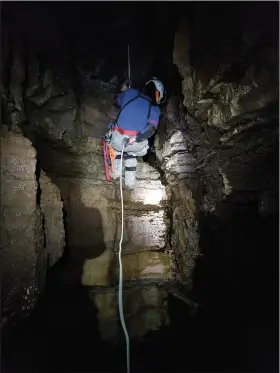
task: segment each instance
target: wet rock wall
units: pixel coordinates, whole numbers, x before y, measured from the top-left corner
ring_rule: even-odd
[[[29,315],[36,303],[39,293],[43,291],[46,278],[46,271],[49,263],[53,263],[62,255],[64,244],[64,232],[62,214],[62,205],[59,192],[46,176],[42,174],[42,187],[38,181],[37,168],[37,156],[36,151],[29,140],[20,133],[13,133],[8,131],[7,127],[2,127],[1,138],[1,282],[3,306],[2,313],[3,323],[15,317]],[[42,204],[39,203],[42,195]]]

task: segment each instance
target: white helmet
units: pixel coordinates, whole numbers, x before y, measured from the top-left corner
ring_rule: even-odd
[[[146,85],[152,82],[152,84],[153,82],[158,93],[156,96],[156,100],[157,104],[159,104],[165,102],[166,98],[164,86],[163,84],[160,80],[155,77],[154,77],[146,83]],[[165,99],[164,100],[164,101],[161,100]]]

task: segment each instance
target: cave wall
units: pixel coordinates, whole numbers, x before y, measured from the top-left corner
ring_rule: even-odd
[[[65,242],[65,229],[63,209],[64,208],[59,189],[57,187],[46,174],[42,169],[39,178],[39,186],[41,191],[40,200],[40,208],[42,212],[43,216],[44,234],[45,244],[47,256],[47,266],[50,267],[54,265],[63,254],[64,250]]]
[[[44,289],[48,264],[58,259],[62,254],[64,243],[64,231],[62,213],[62,206],[59,192],[46,176],[42,174],[42,187],[38,182],[38,176],[37,153],[30,141],[19,132],[17,133],[10,132],[6,126],[2,126],[1,133],[1,281],[3,306],[2,313],[2,320],[3,324],[20,316],[26,316],[31,312],[37,301],[39,295]]]
[[[95,138],[73,141],[71,151],[65,148],[51,149],[47,142],[40,142],[38,146],[41,161],[44,168],[54,184],[58,186],[64,203],[67,234],[67,249],[71,257],[81,264],[81,269],[77,274],[81,283],[91,289],[89,294],[98,311],[99,328],[102,338],[118,340],[123,338],[122,332],[119,326],[119,319],[117,307],[118,260],[117,256],[121,225],[120,197],[119,184],[105,182],[100,140]],[[167,199],[165,189],[160,180],[160,174],[148,164],[139,162],[137,169],[137,187],[132,191],[124,191],[124,226],[125,234],[123,244],[123,274],[125,290],[125,309],[129,331],[133,338],[146,334],[147,330],[156,329],[168,322],[165,300],[168,294],[159,285],[164,281],[172,280],[173,276],[172,258],[170,255],[166,237],[169,226],[169,220],[165,211]],[[52,281],[61,282],[63,277],[63,271],[59,271]],[[156,301],[145,293],[157,292]],[[132,285],[138,289],[134,294]],[[72,271],[69,266],[68,273]],[[137,307],[132,307],[137,302]]]
[[[184,103],[188,110],[197,120],[215,128],[222,132],[226,132],[240,120],[242,115],[249,112],[253,115],[258,111],[278,102],[278,60],[277,7],[274,3],[267,4],[259,3],[251,7],[247,4],[231,5],[226,9],[224,5],[209,5],[197,6],[195,12],[199,22],[194,21],[195,17],[182,19],[175,38],[174,49],[174,62],[177,66],[183,78],[182,87],[185,98]],[[232,13],[231,18],[221,16],[230,9]],[[260,31],[258,25],[262,22],[263,26]],[[208,10],[213,18],[209,17]]]
[[[26,314],[33,306],[34,299],[36,299],[35,293],[38,287],[36,269],[37,257],[43,249],[42,234],[42,218],[36,202],[37,186],[35,171],[36,167],[36,154],[35,150],[27,139],[20,135],[13,135],[9,134],[1,137],[1,255],[2,293],[4,304],[3,318],[13,314],[15,312]]]
[[[175,37],[173,58],[182,78],[182,89],[191,136],[191,143],[195,145],[196,168],[201,171],[207,191],[204,197],[206,210],[215,209],[213,200],[220,194],[219,200],[230,195],[238,196],[250,192],[255,193],[258,198],[266,193],[268,198],[275,199],[277,194],[278,155],[278,127],[279,113],[278,106],[279,94],[278,61],[278,32],[277,5],[273,3],[259,3],[252,6],[240,3],[237,7],[231,4],[228,10],[222,4],[196,6],[190,17],[182,18]],[[228,19],[225,15],[231,8],[232,16]],[[261,21],[263,25],[260,31],[258,26]],[[218,187],[219,193],[215,193]]]
[[[105,49],[96,39],[86,51],[87,64],[83,58],[84,40],[76,49],[78,56],[71,61],[72,53],[57,28],[69,25],[57,25],[44,38],[42,45],[34,37],[28,23],[24,27],[25,35],[24,42],[19,45],[16,41],[20,30],[17,26],[19,12],[7,12],[10,21],[4,31],[9,43],[5,44],[5,61],[10,60],[3,68],[3,122],[13,134],[20,130],[36,150],[40,199],[37,203],[41,211],[44,230],[40,237],[44,246],[42,258],[36,265],[48,272],[48,281],[55,286],[68,286],[74,281],[78,281],[88,288],[90,298],[98,310],[100,332],[103,339],[122,338],[122,331],[119,324],[116,297],[116,286],[118,282],[118,265],[117,255],[120,232],[120,200],[119,183],[106,183],[101,139],[111,120],[116,117],[117,111],[112,102],[115,90],[123,77],[126,66],[127,44],[123,42],[123,62],[120,56],[113,70],[111,64],[116,41],[109,39]],[[148,330],[157,329],[169,321],[166,312],[166,291],[161,288],[161,283],[173,279],[173,263],[167,238],[170,222],[166,209],[168,197],[159,172],[146,163],[139,161],[137,168],[137,188],[132,191],[124,191],[125,235],[123,243],[123,253],[125,289],[125,310],[132,335],[136,337],[146,334]],[[143,84],[155,58],[144,59],[145,52],[153,47],[140,41],[138,50],[131,48],[134,76],[139,78],[138,84]],[[22,16],[27,20],[33,12],[38,16],[42,10],[33,7],[31,14],[27,8],[22,9]],[[67,264],[59,260],[63,252],[72,258]],[[62,38],[52,45],[51,41],[56,31]],[[45,277],[41,275],[39,281],[41,291],[45,286]],[[42,36],[40,31],[43,26],[38,25],[38,35]],[[60,42],[64,45],[61,51],[57,48]],[[138,289],[135,293],[131,290],[133,285]],[[51,6],[44,11],[52,13]]]
[[[156,135],[154,147],[156,157],[157,157],[158,166],[163,171],[170,199],[169,212],[171,223],[169,234],[170,245],[172,249],[176,266],[176,280],[188,287],[191,288],[193,271],[197,259],[200,253],[199,242],[198,222],[199,218],[199,207],[201,195],[201,183],[195,169],[195,159],[193,155],[193,150],[189,140],[190,136],[188,129],[181,97],[177,95],[173,95],[169,100],[164,113],[159,130]]]
[[[188,287],[192,288],[194,272],[196,267],[205,255],[204,224],[206,220],[228,221],[230,213],[234,216],[239,207],[241,212],[244,206],[247,216],[257,213],[260,218],[277,216],[278,207],[278,147],[279,119],[278,58],[277,5],[260,3],[254,5],[244,4],[229,4],[229,8],[219,3],[211,4],[181,5],[181,18],[174,38],[173,61],[179,72],[179,79],[173,72],[173,88],[164,112],[159,129],[155,137],[154,150],[156,157],[155,163],[163,173],[170,199],[169,213],[171,224],[169,239],[175,255],[177,278]],[[240,206],[226,208],[223,204],[227,202]],[[176,89],[177,85],[181,86],[182,95]],[[258,28],[260,23],[264,24],[263,29]],[[229,225],[235,224],[234,217]],[[230,8],[231,17],[227,17]]]
[[[225,360],[221,362],[221,370],[232,360],[235,371],[260,369],[277,364],[272,356],[277,348],[278,305],[279,281],[279,237],[278,233],[279,217],[279,123],[278,23],[279,3],[255,3],[223,4],[219,3],[197,4],[182,18],[175,36],[173,59],[182,79],[182,95],[178,101],[184,105],[172,111],[182,115],[182,134],[175,134],[178,130],[175,124],[180,122],[178,115],[172,125],[169,148],[173,148],[166,163],[162,156],[167,140],[160,132],[156,135],[155,146],[161,168],[167,173],[172,159],[176,159],[176,167],[182,167],[185,193],[177,192],[182,181],[176,180],[173,189],[173,205],[170,212],[173,216],[173,250],[177,252],[176,258],[184,258],[183,264],[177,263],[177,275],[190,289],[189,296],[205,308],[193,322],[197,322],[197,328],[211,338],[205,344],[212,344],[214,334]],[[264,346],[265,333],[269,334],[269,347]],[[260,294],[267,294],[265,301],[260,300]],[[200,338],[196,349],[202,347]],[[217,344],[213,345],[213,354],[217,349]],[[186,161],[180,164],[181,155]],[[196,196],[192,204],[190,196]]]

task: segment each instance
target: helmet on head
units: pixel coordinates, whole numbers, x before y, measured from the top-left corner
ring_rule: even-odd
[[[147,85],[153,83],[155,87],[156,93],[156,100],[157,104],[159,104],[165,102],[166,97],[164,86],[162,82],[158,79],[155,77],[154,77],[145,84]]]

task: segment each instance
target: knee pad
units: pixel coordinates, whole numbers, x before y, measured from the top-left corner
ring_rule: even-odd
[[[128,188],[133,189],[136,183],[136,171],[137,161],[136,157],[128,156],[125,159],[125,184]]]
[[[129,189],[133,189],[135,187],[136,183],[136,167],[133,167],[133,171],[131,166],[128,170],[126,167],[125,172],[125,186],[129,188]]]
[[[137,165],[137,161],[136,157],[128,156],[127,158],[126,156],[124,163],[125,161],[125,168],[135,168],[135,170]]]

